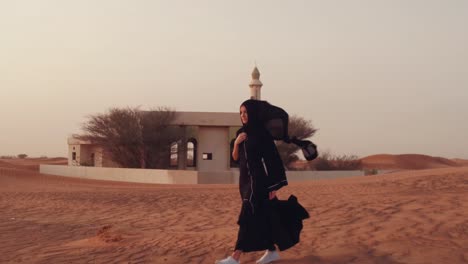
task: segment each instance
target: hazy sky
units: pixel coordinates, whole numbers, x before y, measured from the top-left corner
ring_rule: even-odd
[[[88,114],[105,112],[109,107],[140,106],[144,109],[159,106],[169,106],[182,111],[237,112],[240,103],[249,97],[250,74],[256,60],[263,84],[262,98],[284,108],[291,114],[296,114],[312,121],[319,130],[313,139],[321,150],[329,150],[336,154],[355,154],[361,156],[380,153],[417,153],[454,158],[468,158],[468,0],[388,0],[258,1],[200,1],[130,1],[0,0],[0,155],[25,153],[31,156],[67,156],[67,135],[80,132],[80,125]]]

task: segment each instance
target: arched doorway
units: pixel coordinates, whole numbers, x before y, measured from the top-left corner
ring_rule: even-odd
[[[197,140],[194,138],[190,138],[187,142],[187,167],[196,167],[197,165]]]

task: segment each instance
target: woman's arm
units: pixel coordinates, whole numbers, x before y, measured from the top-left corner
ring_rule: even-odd
[[[238,144],[233,143],[235,144],[234,145],[232,155],[233,160],[236,161],[238,160]]]
[[[238,149],[238,145],[244,141],[246,139],[247,135],[248,134],[244,133],[245,132],[239,134],[234,143],[233,152],[232,151],[232,156],[235,161],[237,161],[239,156]]]

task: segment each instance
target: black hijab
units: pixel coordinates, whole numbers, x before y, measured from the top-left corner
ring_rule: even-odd
[[[241,105],[246,107],[248,116],[248,120],[247,124],[243,124],[243,130],[248,134],[258,136],[268,136],[275,140],[281,140],[287,143],[293,143],[300,147],[306,159],[311,160],[315,159],[318,155],[316,145],[310,141],[306,140],[300,140],[295,137],[289,137],[288,130],[289,116],[287,112],[281,108],[273,105],[265,101],[250,99],[243,102]]]
[[[254,133],[256,132],[267,133],[275,140],[279,140],[288,141],[289,138],[288,133],[288,128],[289,116],[286,111],[265,101],[249,99],[245,101],[240,105],[246,107],[248,115],[248,123],[243,125],[244,130],[248,133]]]
[[[243,103],[240,105],[245,107],[247,111],[248,119],[247,123],[243,125],[243,131],[247,133],[249,135],[259,136],[267,134],[267,131],[261,118],[260,112],[261,110],[261,106],[258,102],[258,101],[250,99],[243,102]]]

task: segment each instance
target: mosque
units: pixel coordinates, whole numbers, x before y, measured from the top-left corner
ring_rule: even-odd
[[[175,126],[180,126],[186,132],[180,141],[172,142],[170,155],[171,169],[144,169],[122,168],[112,161],[109,154],[105,152],[101,146],[72,137],[68,138],[68,165],[56,165],[40,164],[40,172],[44,174],[78,178],[156,184],[239,184],[239,172],[236,163],[232,161],[231,154],[236,132],[240,128],[241,124],[239,113],[205,112],[177,112],[171,124]],[[363,171],[356,170],[352,171],[288,171],[288,182],[320,179],[329,179],[353,176],[363,175]],[[252,78],[249,84],[250,90],[250,95],[252,99],[260,100],[262,84],[259,71],[256,66],[252,73]]]
[[[241,127],[239,113],[207,112],[176,112],[175,118],[171,124],[179,126],[184,129],[185,133],[182,139],[176,142],[171,145],[171,168],[181,170],[191,170],[203,172],[227,171],[236,166],[231,157],[231,153],[237,130]],[[80,140],[73,137],[68,137],[68,166],[114,167],[120,167],[110,159],[110,155],[104,151],[102,147],[91,142]],[[260,79],[260,72],[256,66],[251,74],[252,78],[249,84],[250,90],[250,98],[260,100],[261,98],[261,89],[263,85]]]

